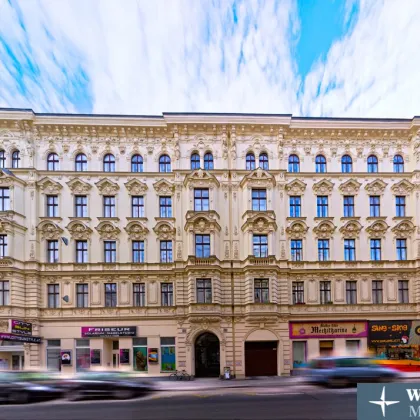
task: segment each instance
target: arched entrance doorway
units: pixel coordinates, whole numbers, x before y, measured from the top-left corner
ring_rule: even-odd
[[[206,332],[198,336],[195,343],[195,377],[219,377],[220,373],[220,343],[218,338],[214,333]]]

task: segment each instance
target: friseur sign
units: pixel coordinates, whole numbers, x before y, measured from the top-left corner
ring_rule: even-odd
[[[81,327],[81,336],[88,338],[102,338],[123,337],[135,337],[137,333],[137,326],[130,326],[128,327]]]

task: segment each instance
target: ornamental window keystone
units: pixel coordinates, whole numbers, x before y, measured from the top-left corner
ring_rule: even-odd
[[[59,193],[63,187],[61,184],[47,177],[44,177],[44,178],[37,182],[37,185],[40,189],[43,194],[59,194]]]
[[[99,181],[95,184],[97,187],[101,195],[116,195],[118,192],[120,188],[118,184],[106,178],[104,178]]]
[[[293,196],[298,195],[302,195],[305,191],[307,184],[298,179],[296,179],[286,184],[285,188],[287,193],[287,194]]]
[[[356,195],[359,191],[362,184],[357,181],[358,180],[353,179],[349,179],[349,180],[345,182],[339,186],[339,191],[344,195]]]
[[[324,179],[314,184],[312,190],[318,195],[329,195],[332,193],[334,185],[335,184],[330,181]]]
[[[88,194],[92,188],[92,185],[84,181],[79,178],[74,178],[67,182],[67,183],[73,195],[82,194]]]
[[[365,189],[369,194],[374,195],[381,195],[383,194],[385,189],[388,184],[384,182],[384,181],[380,179],[376,179],[370,183],[365,186]]]

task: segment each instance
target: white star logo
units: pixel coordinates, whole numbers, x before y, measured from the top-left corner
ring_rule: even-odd
[[[385,396],[385,387],[384,385],[381,396],[380,401],[369,401],[369,403],[375,404],[380,406],[382,410],[383,417],[385,417],[385,407],[391,405],[399,403],[401,401],[386,401]]]

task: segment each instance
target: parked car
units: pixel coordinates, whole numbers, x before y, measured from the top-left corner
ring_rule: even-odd
[[[58,398],[63,394],[60,390],[52,384],[33,382],[26,377],[24,372],[0,372],[0,398],[3,402],[7,402],[15,404],[22,404],[32,402],[36,402]]]
[[[393,369],[387,368],[377,364],[372,359],[361,357],[325,357],[312,360],[309,364],[307,374],[307,381],[312,384],[323,385],[333,387],[344,387],[362,382],[390,382],[397,379],[401,376],[399,372]]]
[[[88,372],[79,374],[72,379],[65,381],[63,385],[65,392],[66,398],[71,401],[76,401],[90,397],[101,397],[121,399],[129,399],[147,395],[152,392],[154,388],[151,383],[132,377],[129,373],[115,372],[105,372]]]

